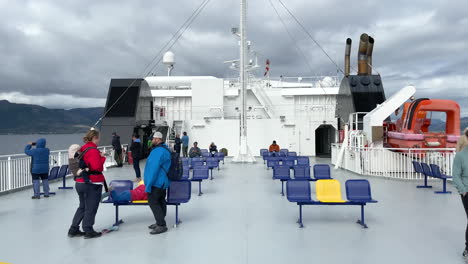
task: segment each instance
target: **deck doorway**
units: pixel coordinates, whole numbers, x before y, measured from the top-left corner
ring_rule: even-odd
[[[331,144],[336,142],[335,141],[335,129],[333,126],[329,125],[322,125],[317,128],[315,132],[316,148],[316,156],[320,156],[329,157],[331,156]]]

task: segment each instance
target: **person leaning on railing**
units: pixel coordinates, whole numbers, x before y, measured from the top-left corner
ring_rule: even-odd
[[[456,152],[459,152],[464,149],[464,148],[468,146],[468,126],[466,129],[465,127],[464,133],[465,134],[461,135],[457,143],[456,150]]]
[[[453,182],[461,196],[461,199],[468,219],[468,147],[464,147],[461,151],[456,154],[454,159],[453,166],[452,174],[453,178]],[[467,226],[465,236],[465,249],[463,253],[463,257],[468,261],[468,224]]]
[[[99,132],[95,130],[90,130],[83,139],[85,144],[81,147],[80,151],[81,153],[85,152],[82,159],[87,167],[86,176],[76,177],[75,181],[76,181],[75,187],[79,198],[79,206],[75,214],[68,232],[69,237],[83,236],[84,234],[85,239],[100,237],[102,232],[97,232],[92,228],[95,222],[95,218],[101,199],[102,190],[106,183],[105,178],[102,172],[104,169],[104,163],[106,159],[102,153],[97,148],[100,141]],[[80,231],[80,226],[81,222],[84,233]]]

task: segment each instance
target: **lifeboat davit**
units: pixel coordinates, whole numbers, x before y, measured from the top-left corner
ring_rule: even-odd
[[[390,123],[386,124],[387,128],[386,138],[387,146],[393,148],[455,148],[460,135],[460,106],[454,101],[450,100],[432,99],[422,98],[404,104],[402,116],[396,123]],[[446,112],[446,129],[442,132],[430,132],[429,129],[431,122],[430,115],[428,118],[428,112]]]

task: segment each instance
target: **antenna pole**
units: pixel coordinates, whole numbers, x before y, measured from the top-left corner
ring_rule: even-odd
[[[250,151],[247,144],[247,121],[246,116],[247,112],[246,107],[246,92],[247,88],[246,71],[246,49],[247,45],[246,32],[246,22],[247,0],[240,0],[240,84],[241,102],[240,131],[240,144],[239,151],[238,155],[233,158],[233,162],[256,162]]]

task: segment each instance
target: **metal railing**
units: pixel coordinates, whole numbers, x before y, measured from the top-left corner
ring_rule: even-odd
[[[0,193],[10,191],[27,187],[32,185],[32,179],[30,170],[31,158],[24,154],[16,154],[12,155],[0,155]],[[49,163],[51,169],[54,166],[68,165],[68,150],[57,150],[55,151],[51,151],[49,157]],[[114,158],[114,152],[112,146],[103,146],[98,148],[101,152],[105,153],[106,157],[105,168],[116,165]],[[125,149],[129,146],[124,143],[123,148]]]
[[[424,176],[415,172],[412,163],[413,160],[430,164],[435,164],[439,166],[442,172],[447,175],[451,175],[453,160],[456,154],[455,149],[451,148],[428,149],[412,148],[376,148],[356,147],[346,146],[342,163],[340,167],[347,170],[363,175],[410,180],[416,180],[423,179]],[[332,144],[332,164],[336,164],[339,151],[341,144]]]

